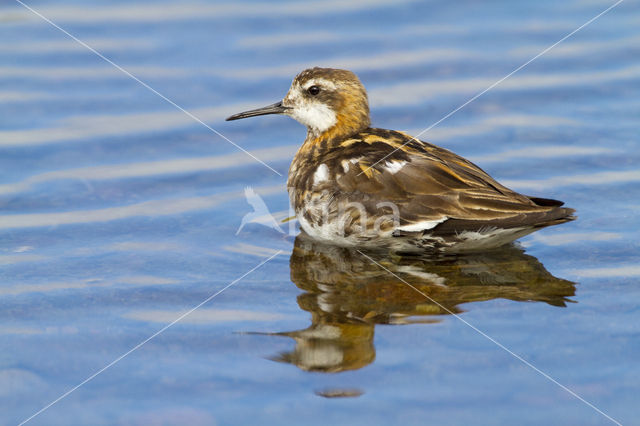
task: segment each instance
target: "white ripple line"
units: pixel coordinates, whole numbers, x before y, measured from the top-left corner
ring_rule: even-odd
[[[93,48],[64,29],[59,26],[49,19],[20,0],[14,0],[36,15],[86,48],[96,55],[146,88],[170,104],[207,128],[225,140],[269,169],[281,177],[283,175],[242,147],[234,142],[218,131],[210,126],[187,110],[177,104],[140,79]]]
[[[85,384],[93,379],[97,376],[117,363],[130,354],[135,351],[154,338],[211,300],[233,285],[271,260],[278,255],[282,253],[282,250],[278,250],[277,252],[248,271],[215,293],[208,297],[203,301],[162,328],[158,331],[129,350],[72,388],[20,423],[19,426],[22,426],[52,406],[60,401]]]
[[[549,375],[506,347],[502,344],[464,319],[429,296],[382,265],[358,249],[357,251],[362,255],[378,266],[383,269],[442,309],[455,317],[463,323],[517,359],[538,373],[575,397],[617,425],[622,426],[622,424],[608,415],[591,403],[564,385],[560,383]]]
[[[515,69],[511,72],[471,98],[422,131],[412,138],[383,157],[361,172],[358,176],[366,172],[379,163],[383,161],[407,144],[415,140],[423,134],[451,116],[460,110],[516,73],[558,45],[614,8],[625,0],[619,0],[568,34],[527,61]]]

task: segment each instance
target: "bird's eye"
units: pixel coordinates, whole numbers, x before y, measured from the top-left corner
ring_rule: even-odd
[[[314,86],[310,86],[307,90],[307,92],[313,96],[317,95],[320,91],[320,87],[315,85]]]

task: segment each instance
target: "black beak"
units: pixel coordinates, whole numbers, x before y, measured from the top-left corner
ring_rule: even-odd
[[[235,114],[227,118],[226,117],[226,121],[236,120],[251,117],[263,115],[274,114],[281,114],[285,112],[290,108],[282,105],[282,101],[264,107]]]

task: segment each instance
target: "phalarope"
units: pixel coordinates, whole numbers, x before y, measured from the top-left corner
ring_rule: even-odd
[[[227,121],[268,114],[285,114],[308,127],[307,137],[293,159],[288,176],[288,189],[291,202],[302,229],[313,238],[338,245],[387,248],[404,251],[435,249],[447,251],[460,251],[496,248],[544,227],[574,220],[573,209],[562,207],[563,201],[525,196],[503,186],[474,164],[450,151],[417,139],[403,132],[370,127],[369,107],[366,90],[356,75],[346,70],[314,67],[303,71],[296,76],[286,96],[281,102],[230,116]]]

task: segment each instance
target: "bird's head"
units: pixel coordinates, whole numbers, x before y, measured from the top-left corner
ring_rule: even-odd
[[[295,77],[287,94],[282,101],[265,107],[240,113],[228,117],[227,121],[267,114],[284,114],[290,116],[306,126],[310,135],[314,138],[324,138],[345,137],[369,127],[370,123],[368,101],[366,91],[356,75],[350,71],[337,69],[315,67],[303,71]]]

